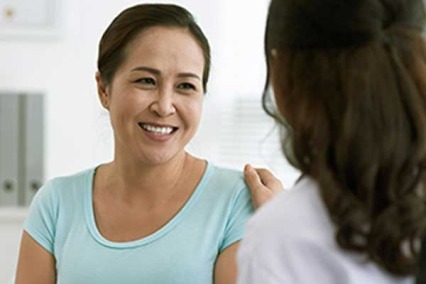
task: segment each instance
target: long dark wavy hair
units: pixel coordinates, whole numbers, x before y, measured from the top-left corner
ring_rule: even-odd
[[[425,186],[426,140],[426,46],[421,32],[426,21],[423,0],[271,0],[265,36],[265,49],[268,72],[263,99],[264,110],[279,121],[285,133],[282,139],[283,150],[290,162],[304,174],[312,177],[318,182],[322,199],[337,230],[335,239],[341,248],[361,253],[394,275],[409,275],[414,273],[419,252],[418,241],[424,234],[426,226]],[[276,103],[271,100],[269,88],[273,84]]]

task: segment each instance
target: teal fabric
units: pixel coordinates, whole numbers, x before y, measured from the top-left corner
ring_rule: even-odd
[[[87,170],[71,176],[52,179],[38,192],[31,205],[28,217],[23,228],[43,247],[56,258],[57,284],[80,284],[115,283],[130,284],[134,283],[161,284],[173,283],[192,284],[213,283],[214,263],[220,252],[230,245],[242,238],[247,220],[253,212],[249,191],[244,182],[241,172],[217,167],[209,163],[200,183],[183,208],[164,227],[152,234],[139,240],[128,242],[113,242],[104,238],[97,229],[94,219],[92,201],[92,186],[95,169]]]

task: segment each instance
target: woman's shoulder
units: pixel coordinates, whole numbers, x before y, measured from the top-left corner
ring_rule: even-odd
[[[55,177],[49,180],[41,187],[37,193],[38,198],[46,198],[48,195],[51,198],[60,198],[60,196],[72,194],[71,193],[76,190],[81,190],[87,187],[91,182],[95,168],[90,168],[72,174]]]
[[[209,162],[209,166],[213,168],[215,176],[218,177],[222,178],[228,181],[231,180],[244,180],[243,177],[243,172],[240,170],[224,166],[219,166],[213,163]]]
[[[96,168],[95,167],[91,167],[91,168],[84,169],[70,174],[61,175],[51,179],[50,182],[61,184],[68,184],[70,183],[82,181],[83,179],[87,179],[89,176],[93,174]]]
[[[250,191],[244,181],[243,174],[242,172],[234,169],[215,165],[209,162],[203,178],[199,186],[202,192],[202,199],[209,203],[213,202],[219,207],[227,205],[232,206],[238,206],[238,204],[251,203]]]
[[[216,188],[224,190],[233,190],[235,191],[248,190],[248,189],[245,183],[242,171],[222,166],[218,166],[214,164],[209,162],[207,173],[211,174],[210,175],[209,182],[215,185]]]
[[[240,250],[240,258],[251,259],[257,266],[267,268],[269,272],[279,276],[282,282],[295,283],[295,276],[300,283],[315,283],[315,281],[323,283],[411,283],[409,278],[397,279],[382,270],[374,263],[367,260],[363,255],[341,249],[335,241],[335,226],[329,217],[325,206],[321,198],[318,185],[315,181],[309,178],[304,178],[287,192],[280,193],[277,197],[260,207],[248,224],[247,231]],[[310,273],[306,274],[306,267],[309,267]]]

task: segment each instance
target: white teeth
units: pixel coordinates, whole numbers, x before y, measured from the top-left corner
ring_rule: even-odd
[[[143,124],[142,127],[146,130],[150,132],[152,132],[158,135],[165,135],[170,134],[173,130],[173,128],[171,127],[160,127],[149,125]]]

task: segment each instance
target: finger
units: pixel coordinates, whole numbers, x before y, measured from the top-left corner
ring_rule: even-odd
[[[263,190],[266,188],[265,187],[262,182],[260,177],[257,172],[251,165],[247,164],[244,169],[244,174],[245,180],[252,192],[256,192],[258,190]]]
[[[267,201],[273,196],[273,192],[262,184],[261,180],[258,174],[255,169],[251,166],[250,165],[246,165],[244,169],[244,175],[245,181],[250,190],[251,194],[252,202],[255,209],[259,208],[259,207]]]
[[[272,174],[272,172],[266,169],[260,168],[255,169],[255,170],[257,174],[261,181],[261,183],[265,185],[266,187],[275,192],[283,190],[283,187],[281,181]]]

